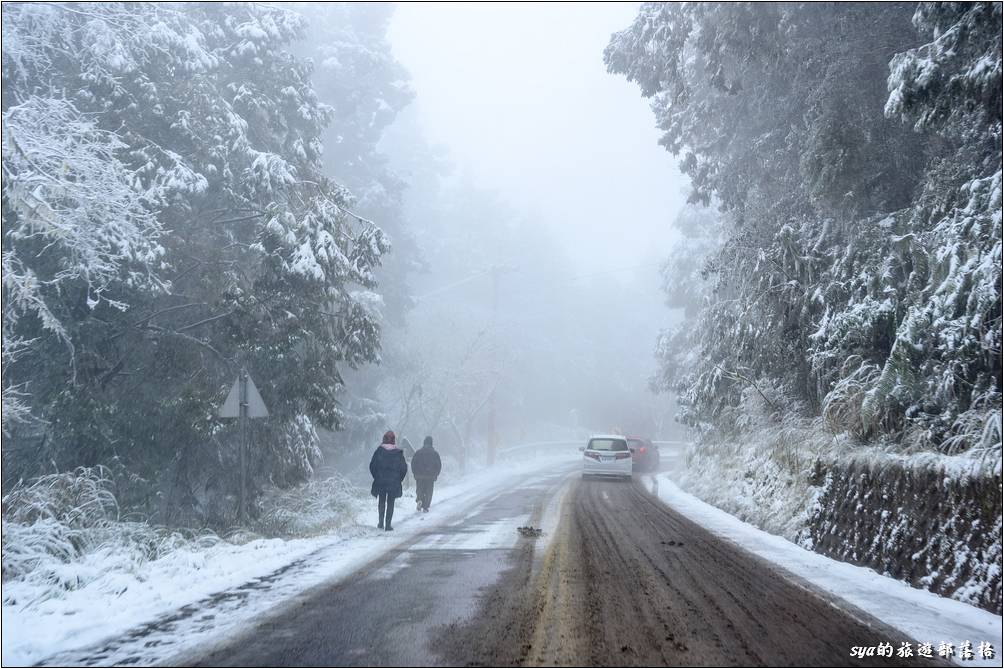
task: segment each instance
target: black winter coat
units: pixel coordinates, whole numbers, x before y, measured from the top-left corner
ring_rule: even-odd
[[[422,446],[415,454],[412,460],[412,473],[416,480],[423,479],[430,479],[434,480],[438,478],[442,468],[440,455],[432,446]]]
[[[392,499],[400,498],[402,494],[402,482],[409,470],[403,452],[398,448],[386,449],[381,446],[376,449],[373,455],[369,466],[370,472],[374,479],[371,489],[371,495],[387,494]]]

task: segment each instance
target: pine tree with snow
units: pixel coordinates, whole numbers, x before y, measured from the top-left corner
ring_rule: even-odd
[[[288,485],[309,475],[318,457],[316,426],[336,427],[342,418],[338,403],[343,387],[339,367],[364,365],[378,358],[379,326],[370,305],[376,270],[390,242],[377,225],[353,216],[350,191],[322,174],[322,135],[333,116],[310,86],[311,66],[288,51],[306,28],[303,17],[287,9],[257,5],[163,4],[18,5],[4,12],[4,117],[4,228],[5,304],[28,316],[5,321],[4,346],[20,350],[4,372],[8,390],[41,421],[27,433],[40,437],[42,448],[23,468],[51,460],[58,468],[119,461],[147,484],[137,485],[137,497],[167,519],[219,520],[233,509],[235,436],[214,417],[214,409],[242,366],[253,373],[272,414],[268,422],[258,426],[253,461],[256,484]],[[77,232],[70,248],[48,245],[41,268],[31,246],[47,243],[29,217],[42,219],[52,210],[61,227]],[[97,202],[112,213],[78,211],[70,197]],[[46,177],[65,175],[81,193],[47,184]],[[52,116],[52,123],[37,124],[39,114]],[[24,151],[6,151],[16,141]]]

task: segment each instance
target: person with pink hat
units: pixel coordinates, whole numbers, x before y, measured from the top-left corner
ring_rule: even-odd
[[[369,467],[374,480],[371,489],[371,494],[378,499],[378,528],[387,531],[393,530],[392,523],[394,508],[394,501],[402,496],[402,482],[408,473],[408,466],[403,453],[396,445],[396,438],[394,432],[388,430],[384,435],[382,444],[377,448],[372,457]]]

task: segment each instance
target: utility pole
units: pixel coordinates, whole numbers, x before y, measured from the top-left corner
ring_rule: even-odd
[[[489,444],[487,456],[487,463],[488,467],[494,466],[498,444],[498,438],[496,417],[496,396],[499,383],[498,352],[497,318],[499,294],[499,275],[502,268],[498,265],[494,265],[491,270],[492,284],[492,314],[491,318],[492,344],[491,348],[492,354],[492,366],[494,377],[494,382],[491,394],[489,414],[490,428]]]
[[[492,285],[492,309],[491,320],[492,342],[491,350],[492,360],[492,367],[494,375],[494,384],[490,398],[489,418],[490,422],[490,438],[487,459],[487,465],[492,466],[495,462],[499,439],[497,424],[497,394],[500,383],[500,375],[498,348],[498,319],[500,278],[503,273],[509,271],[515,271],[516,267],[498,264],[494,264],[491,269]]]
[[[492,282],[491,311],[491,367],[494,377],[494,386],[489,397],[489,441],[486,458],[487,463],[490,467],[495,462],[498,445],[497,415],[496,398],[500,375],[498,350],[498,316],[500,281],[500,275],[507,271],[515,271],[518,267],[499,264],[493,264],[490,268],[476,273],[458,281],[453,282],[417,297],[420,300],[443,292],[490,274]]]

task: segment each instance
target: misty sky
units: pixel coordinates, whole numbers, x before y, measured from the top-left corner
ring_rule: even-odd
[[[564,239],[571,258],[589,268],[599,262],[624,266],[657,261],[666,256],[672,236],[669,224],[684,201],[685,181],[676,168],[674,158],[656,143],[659,136],[651,113],[637,86],[607,73],[601,56],[612,32],[628,27],[638,10],[634,3],[530,4],[407,3],[398,5],[389,31],[396,57],[411,71],[420,125],[430,142],[447,146],[457,165],[479,185],[495,190]],[[648,277],[656,276],[652,267],[637,270]]]

